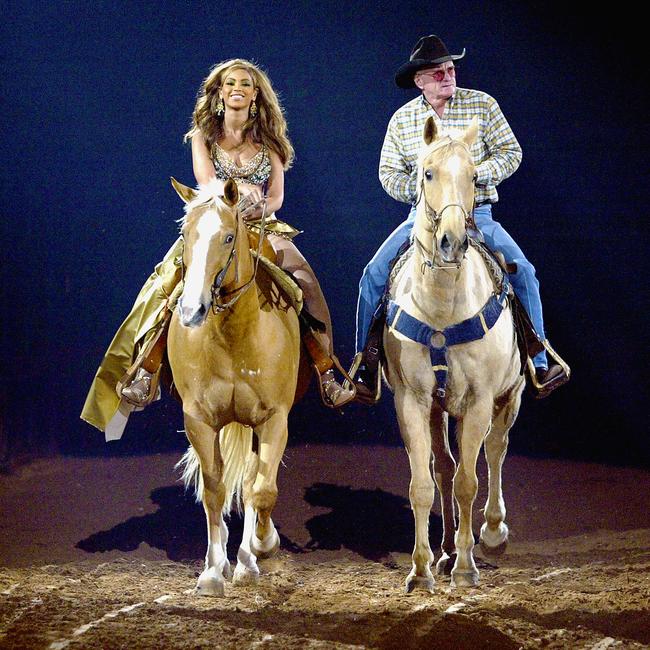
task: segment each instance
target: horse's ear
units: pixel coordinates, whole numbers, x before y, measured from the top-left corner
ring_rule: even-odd
[[[429,145],[436,139],[437,135],[437,130],[436,125],[434,119],[430,116],[425,122],[423,138],[425,143]]]
[[[185,203],[188,203],[195,199],[198,193],[193,189],[178,182],[175,178],[171,177],[171,181],[172,185],[179,196]]]
[[[462,136],[462,140],[470,147],[475,141],[477,136],[478,130],[478,119],[476,115],[472,118],[472,120],[470,124]]]
[[[239,192],[238,187],[235,181],[230,178],[225,182],[224,188],[224,200],[226,204],[232,207],[238,203],[239,199]]]

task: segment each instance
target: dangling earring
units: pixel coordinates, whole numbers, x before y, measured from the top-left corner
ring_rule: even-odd
[[[254,99],[250,107],[250,114],[251,118],[255,118],[258,112],[258,110]]]
[[[222,97],[220,97],[217,105],[216,112],[216,116],[220,116],[224,114],[224,105]]]

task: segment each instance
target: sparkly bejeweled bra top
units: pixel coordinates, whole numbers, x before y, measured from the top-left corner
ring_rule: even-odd
[[[217,177],[223,180],[231,178],[238,184],[243,182],[255,185],[262,185],[269,179],[271,172],[271,162],[267,147],[263,144],[260,150],[247,162],[243,166],[238,166],[222,148],[215,142],[212,148],[212,157]]]

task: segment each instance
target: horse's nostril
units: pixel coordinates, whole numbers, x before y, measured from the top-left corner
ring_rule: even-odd
[[[448,250],[451,246],[449,239],[446,233],[442,236],[440,245],[443,250]]]

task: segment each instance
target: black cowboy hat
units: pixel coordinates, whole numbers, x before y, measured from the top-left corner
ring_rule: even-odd
[[[448,61],[454,61],[463,58],[465,54],[465,47],[460,55],[451,55],[443,41],[438,36],[432,35],[421,37],[414,47],[411,53],[409,62],[401,66],[394,77],[397,85],[402,88],[411,88],[415,86],[414,80],[414,76],[417,71],[429,67],[433,67]]]

